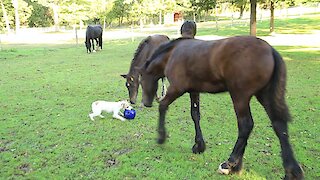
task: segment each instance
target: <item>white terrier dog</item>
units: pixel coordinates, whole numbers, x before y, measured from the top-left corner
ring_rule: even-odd
[[[125,118],[121,117],[123,116],[123,113],[119,110],[124,109],[132,109],[129,102],[126,100],[122,100],[124,101],[114,102],[100,101],[96,101],[92,103],[92,113],[88,115],[92,121],[94,121],[94,117],[99,116],[102,118],[104,118],[105,117],[100,114],[103,112],[113,113],[113,118],[116,118],[122,121],[125,121]]]

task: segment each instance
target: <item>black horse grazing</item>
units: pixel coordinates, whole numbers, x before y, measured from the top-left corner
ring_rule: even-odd
[[[165,116],[169,105],[183,94],[188,92],[192,103],[191,108],[191,115],[195,125],[196,134],[195,137],[195,144],[192,149],[194,153],[201,153],[205,151],[205,144],[200,127],[199,96],[200,92],[215,93],[224,92],[228,91],[232,99],[238,123],[238,138],[231,154],[228,160],[220,164],[219,168],[219,172],[225,174],[241,172],[243,157],[249,136],[253,128],[254,124],[250,109],[250,100],[254,95],[265,109],[271,121],[274,130],[279,139],[281,146],[281,154],[285,171],[285,179],[303,179],[303,172],[296,160],[290,144],[287,124],[290,120],[290,116],[288,108],[285,101],[286,69],[284,61],[278,52],[266,42],[258,38],[251,36],[239,36],[220,40],[212,41],[206,41],[182,38],[171,41],[159,47],[156,51],[140,70],[141,76],[141,84],[143,89],[144,97],[143,102],[145,106],[151,107],[157,88],[157,81],[162,77],[166,76],[170,84],[166,96],[160,101],[159,108],[159,125],[158,130],[159,136],[158,143],[163,144],[166,138],[165,121]]]
[[[196,34],[197,30],[196,23],[194,21],[188,20],[184,22],[181,27],[180,32],[183,38],[184,37],[194,38],[194,37]]]
[[[90,25],[87,27],[86,34],[86,39],[85,44],[87,49],[87,53],[91,53],[93,49],[93,51],[95,51],[94,44],[94,40],[96,40],[98,48],[99,46],[101,50],[102,48],[102,40],[103,30],[101,26],[102,25]],[[93,48],[91,51],[91,44]]]
[[[137,68],[142,66],[146,61],[162,43],[170,41],[168,37],[164,35],[152,35],[154,36],[150,36],[145,39],[141,41],[136,51],[129,70],[128,74],[124,75],[120,75],[125,78],[126,78],[126,86],[128,90],[129,94],[130,102],[135,105],[138,92],[139,84],[139,73],[137,70]]]

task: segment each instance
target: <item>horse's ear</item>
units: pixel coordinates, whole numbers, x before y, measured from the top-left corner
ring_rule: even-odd
[[[120,75],[121,77],[126,78],[128,76],[125,74]]]

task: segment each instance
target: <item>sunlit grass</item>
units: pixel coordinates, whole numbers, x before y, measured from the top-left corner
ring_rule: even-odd
[[[320,30],[320,23],[319,25],[320,18],[320,14],[315,14],[311,15],[305,15],[298,18],[275,18],[275,32],[278,34],[309,34],[314,33],[314,30]],[[222,23],[218,22],[218,30],[214,22],[210,23],[210,27],[207,27],[199,28],[197,35],[201,36],[204,35],[214,35],[225,36],[244,35],[248,35],[250,31],[249,25],[249,21],[238,21],[240,22],[235,21],[234,25],[230,25],[230,20],[229,23]],[[257,21],[257,36],[265,36],[270,35],[269,24],[269,20],[263,20],[261,21]]]

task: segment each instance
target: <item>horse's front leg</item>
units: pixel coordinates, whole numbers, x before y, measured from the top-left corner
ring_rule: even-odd
[[[168,91],[164,98],[159,102],[159,116],[158,133],[159,133],[158,142],[159,144],[163,144],[165,142],[166,138],[165,120],[165,116],[168,109],[168,106],[175,100],[183,94],[182,92],[177,92],[172,86],[168,86]]]
[[[251,97],[245,97],[245,95],[240,95],[242,96],[232,96],[233,103],[237,118],[238,126],[238,137],[236,143],[230,156],[228,160],[220,164],[218,171],[222,174],[224,174],[241,173],[242,167],[242,163],[243,157],[247,143],[247,141],[252,130],[254,125],[249,105]]]
[[[192,148],[193,153],[195,153],[195,154],[204,152],[206,147],[205,148],[205,143],[203,139],[202,132],[200,126],[200,117],[199,100],[199,93],[190,93],[191,109],[191,114],[195,127],[195,133],[196,131],[195,139],[195,143],[193,147]]]

